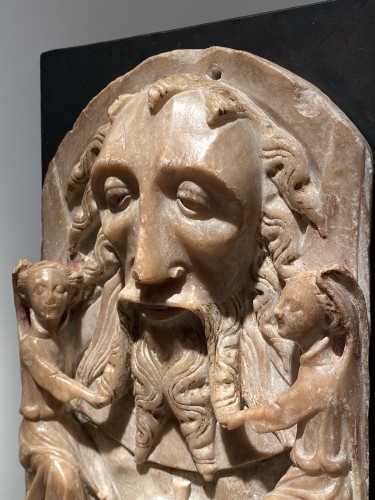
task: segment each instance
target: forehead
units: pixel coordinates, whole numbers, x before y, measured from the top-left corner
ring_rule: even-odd
[[[281,298],[285,300],[295,300],[299,302],[304,302],[308,296],[311,300],[311,298],[316,296],[318,292],[317,288],[315,284],[315,279],[309,275],[306,275],[289,280],[281,293]]]
[[[145,175],[150,175],[158,169],[166,166],[177,169],[190,167],[203,170],[220,178],[232,189],[242,196],[243,186],[256,183],[260,173],[260,151],[257,137],[249,120],[244,118],[212,128],[207,123],[205,100],[202,92],[196,90],[181,93],[173,97],[155,114],[150,113],[147,104],[146,95],[142,93],[134,98],[120,113],[112,125],[103,145],[98,161],[110,165],[121,164],[141,169]]]
[[[28,276],[29,280],[36,282],[47,282],[52,281],[67,282],[67,275],[63,270],[51,267],[44,267],[37,269],[31,270]]]

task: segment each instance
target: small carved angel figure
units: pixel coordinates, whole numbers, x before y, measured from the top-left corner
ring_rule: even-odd
[[[287,392],[281,395],[275,403],[247,409],[229,415],[225,424],[229,430],[248,422],[259,433],[266,433],[289,428],[297,424],[297,435],[291,454],[293,464],[271,492],[264,499],[351,499],[353,495],[350,480],[350,435],[352,431],[349,392],[352,386],[355,369],[354,340],[357,334],[357,319],[347,291],[336,281],[329,279],[331,272],[300,272],[288,281],[274,310],[280,336],[293,341],[299,346],[301,352],[300,363],[297,379]]]
[[[80,290],[82,278],[80,274],[57,262],[42,261],[33,265],[28,261],[24,260],[19,263],[13,274],[19,335],[22,381],[22,399],[20,411],[24,418],[20,430],[20,460],[27,472],[27,491],[26,496],[27,500],[54,499],[67,499],[104,498],[104,493],[99,488],[85,465],[93,451],[89,440],[73,415],[69,402],[76,398],[82,398],[96,408],[108,403],[105,397],[97,394],[64,373],[64,356],[57,342],[60,333],[67,322],[69,312]]]

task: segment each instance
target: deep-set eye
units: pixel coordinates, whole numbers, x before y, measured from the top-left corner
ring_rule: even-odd
[[[104,191],[106,202],[108,209],[112,212],[117,212],[125,210],[129,205],[132,198],[131,194],[129,190],[122,180],[114,177],[109,177],[105,182],[104,187]]]
[[[201,219],[209,218],[211,214],[210,200],[206,192],[198,185],[190,181],[185,181],[180,184],[176,195],[177,203],[182,213],[186,216],[192,218],[203,218]]]
[[[66,290],[65,286],[61,284],[58,284],[55,288],[54,290],[59,294],[64,294]]]

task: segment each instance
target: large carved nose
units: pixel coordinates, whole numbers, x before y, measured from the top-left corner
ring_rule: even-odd
[[[169,279],[177,279],[183,276],[185,273],[183,266],[174,266],[164,269],[162,265],[157,268],[150,266],[148,262],[147,264],[133,268],[132,272],[132,276],[135,281],[140,284],[158,284],[163,282]]]
[[[178,245],[176,241],[168,232],[168,227],[166,221],[157,217],[150,217],[141,224],[138,230],[137,244],[132,269],[132,277],[138,284],[149,285],[160,284],[168,280],[177,280],[182,278],[186,274],[186,269],[182,260],[179,255]]]

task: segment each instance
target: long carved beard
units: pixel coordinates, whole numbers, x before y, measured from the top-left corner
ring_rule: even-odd
[[[142,332],[141,336],[134,346],[132,354],[132,371],[134,379],[134,388],[136,411],[137,432],[136,436],[135,459],[137,463],[142,463],[147,459],[165,422],[172,414],[178,419],[181,431],[184,436],[198,471],[207,479],[211,479],[216,469],[214,455],[215,422],[210,401],[208,382],[207,354],[204,337],[197,329],[183,328],[178,332],[173,332],[170,343],[160,343],[158,338],[148,332]]]
[[[209,367],[209,379],[211,404],[216,418],[220,424],[228,414],[240,410],[241,400],[240,392],[239,351],[240,334],[242,330],[244,296],[240,295],[230,297],[223,303],[219,305],[213,303],[199,308],[196,312],[203,322],[207,343]]]
[[[201,319],[204,326],[204,334],[199,327],[187,326],[168,334],[169,342],[162,341],[151,333],[143,331],[133,347],[131,366],[134,379],[137,430],[135,452],[135,462],[140,463],[145,461],[150,454],[164,424],[173,414],[179,421],[181,431],[185,438],[190,452],[198,470],[206,480],[212,480],[216,468],[214,450],[216,419],[220,421],[226,414],[240,409],[240,395],[238,377],[238,357],[242,299],[231,298],[221,305],[211,304],[200,308],[194,313]]]

